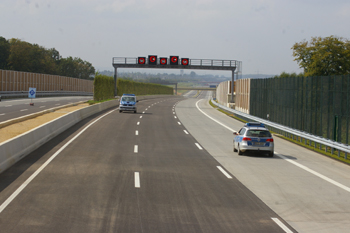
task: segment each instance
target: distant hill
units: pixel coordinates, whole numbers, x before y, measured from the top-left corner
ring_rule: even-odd
[[[118,77],[123,77],[123,78],[127,77],[132,79],[135,80],[150,79],[154,78],[171,80],[176,81],[197,81],[218,82],[222,82],[227,80],[231,80],[231,76],[227,76],[209,75],[210,74],[204,75],[198,75],[193,72],[193,75],[183,75],[163,73],[154,74],[134,72],[118,72]],[[250,78],[253,79],[270,78],[276,76],[273,74],[242,74],[244,75],[239,75],[238,79],[246,79]],[[114,77],[114,71],[106,70],[102,71],[97,71],[101,74]],[[237,76],[235,76],[235,79],[237,79]]]

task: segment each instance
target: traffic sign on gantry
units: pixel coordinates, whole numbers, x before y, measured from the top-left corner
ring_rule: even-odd
[[[155,68],[178,69],[192,69],[215,70],[225,70],[232,71],[241,72],[241,61],[233,60],[206,59],[199,59],[181,58],[178,56],[174,56],[172,55],[168,57],[159,57],[156,55],[148,55],[148,57],[142,56],[136,58],[124,57],[114,57],[112,61],[112,65],[116,68]]]
[[[159,57],[156,55],[150,55],[146,56],[141,56],[136,58],[124,57],[113,57],[112,64],[115,69],[115,76],[114,74],[115,85],[117,82],[117,68],[148,68],[155,69],[153,68],[168,69],[190,69],[213,70],[224,70],[232,72],[232,86],[231,90],[234,90],[234,74],[241,74],[242,70],[242,61],[232,60],[206,59],[197,59],[183,58],[176,55],[172,55],[168,57]],[[116,94],[116,85],[115,88],[115,96]],[[233,92],[232,94],[232,101],[233,99]]]

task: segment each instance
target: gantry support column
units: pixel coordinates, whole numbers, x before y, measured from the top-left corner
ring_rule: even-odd
[[[117,96],[117,67],[115,67],[114,80],[115,85],[114,86],[114,96]]]
[[[232,75],[231,90],[231,103],[234,103],[234,86],[235,88],[234,81],[234,73],[236,68],[235,68],[233,69],[232,70]]]

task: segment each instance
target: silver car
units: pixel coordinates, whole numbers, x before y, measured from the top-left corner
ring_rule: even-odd
[[[267,128],[265,128],[264,124],[256,122],[252,122],[250,123],[246,123],[243,128],[241,128],[239,132],[232,133],[235,135],[233,142],[233,151],[238,153],[241,156],[244,152],[251,151],[259,152],[268,154],[269,157],[273,157],[274,153],[274,140],[271,134]]]

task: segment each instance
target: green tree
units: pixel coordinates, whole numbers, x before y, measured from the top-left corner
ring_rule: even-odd
[[[75,57],[62,58],[59,53],[55,48],[47,49],[37,44],[33,44],[13,38],[8,41],[4,38],[0,36],[0,70],[5,68],[18,71],[31,72],[36,73],[53,74],[84,79],[93,79],[92,77],[95,73],[95,69],[92,64],[79,58]]]
[[[350,74],[350,41],[346,39],[339,37],[331,36],[323,38],[319,37],[313,37],[310,42],[304,41],[299,43],[295,43],[292,48],[293,52],[294,60],[298,62],[299,66],[304,69],[305,76],[320,76],[339,75]]]
[[[0,69],[6,69],[8,65],[8,60],[10,52],[10,45],[9,41],[5,39],[6,38],[0,36]]]
[[[8,62],[9,68],[18,71],[32,72],[39,73],[52,74],[56,74],[57,70],[57,66],[52,56],[51,52],[43,47],[36,44],[31,44],[27,42],[16,39],[10,39],[10,52]]]
[[[95,69],[92,65],[92,64],[79,58],[66,57],[68,58],[63,58],[59,60],[59,74],[63,76],[79,78],[84,79],[90,79],[90,76],[95,74]]]
[[[30,71],[30,56],[31,44],[26,42],[20,41],[22,40],[12,38],[9,42],[10,42],[10,52],[8,62],[9,69],[10,69],[18,71]]]
[[[305,75],[302,73],[297,74],[294,72],[290,74],[285,72],[283,72],[279,75],[274,76],[274,78],[281,78],[296,77],[302,77]]]
[[[53,58],[52,59],[52,54],[50,50],[48,50],[43,47],[38,45],[39,44],[33,44],[31,48],[30,55],[29,53],[30,59],[30,72],[40,73],[49,74],[56,74],[57,68],[57,66]]]

